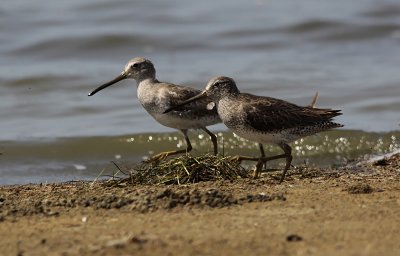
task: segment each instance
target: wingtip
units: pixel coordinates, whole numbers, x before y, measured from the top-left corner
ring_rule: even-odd
[[[340,128],[345,126],[345,125],[338,123],[333,122],[334,125],[335,123],[335,128]]]

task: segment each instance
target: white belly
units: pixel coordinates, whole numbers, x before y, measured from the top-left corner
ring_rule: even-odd
[[[178,129],[197,129],[210,125],[214,124],[216,122],[212,122],[212,120],[210,117],[210,122],[207,122],[207,120],[201,119],[188,119],[177,117],[176,115],[172,115],[155,113],[151,113],[154,119],[155,119],[161,124],[168,127]]]
[[[242,129],[235,128],[237,129],[232,129],[233,132],[240,137],[244,138],[251,141],[260,143],[275,144],[285,141],[281,133],[261,133],[254,131],[255,132],[251,131]]]

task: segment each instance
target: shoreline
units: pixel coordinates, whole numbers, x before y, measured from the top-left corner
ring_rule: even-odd
[[[125,254],[156,255],[186,255],[190,254],[225,255],[253,254],[292,255],[352,255],[356,254],[371,255],[394,255],[400,251],[398,230],[400,226],[400,153],[371,163],[362,163],[354,167],[332,169],[312,168],[290,171],[286,181],[279,185],[270,173],[264,173],[260,179],[240,179],[233,181],[224,180],[203,182],[187,185],[150,185],[108,184],[104,182],[75,182],[43,185],[37,184],[0,186],[0,237],[0,245],[5,255],[96,255]]]

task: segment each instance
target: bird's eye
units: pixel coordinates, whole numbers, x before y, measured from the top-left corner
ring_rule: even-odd
[[[131,68],[137,68],[139,66],[138,63],[135,63],[131,65]]]

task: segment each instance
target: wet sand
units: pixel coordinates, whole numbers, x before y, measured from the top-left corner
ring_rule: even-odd
[[[201,182],[197,184],[177,186],[155,185],[133,185],[100,182],[94,183],[78,182],[59,184],[4,186],[0,188],[0,246],[2,255],[245,255],[397,255],[400,251],[400,155],[396,155],[387,160],[362,164],[356,167],[332,169],[300,168],[293,170],[282,184],[278,184],[271,173],[265,173],[259,180],[245,179],[234,181]]]

